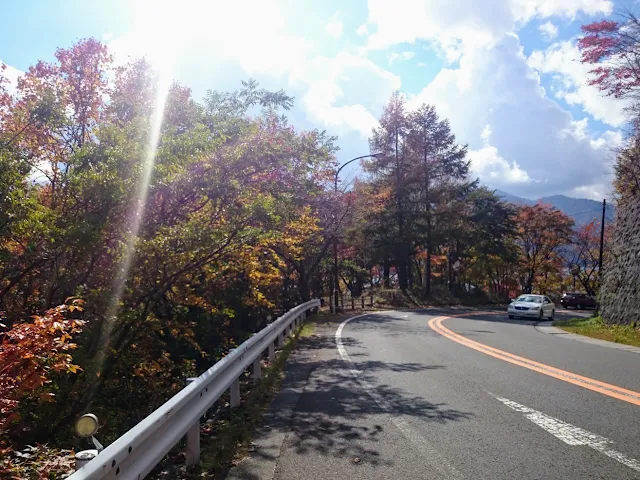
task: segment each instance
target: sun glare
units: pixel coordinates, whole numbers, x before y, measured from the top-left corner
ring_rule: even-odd
[[[170,10],[155,9],[159,23],[144,24],[140,33],[156,39],[155,48],[150,51],[149,61],[158,72],[158,80],[154,110],[149,127],[148,142],[144,157],[141,160],[142,166],[133,204],[128,215],[129,225],[126,235],[125,252],[113,283],[112,296],[106,314],[102,338],[106,340],[98,355],[98,366],[102,368],[110,339],[117,317],[122,296],[125,290],[127,280],[136,252],[136,245],[146,206],[151,178],[155,163],[156,153],[160,138],[166,102],[169,89],[173,80],[173,67],[177,53],[177,45],[168,41],[166,36],[163,41],[160,33],[163,27],[170,17]],[[153,21],[151,15],[148,20]]]

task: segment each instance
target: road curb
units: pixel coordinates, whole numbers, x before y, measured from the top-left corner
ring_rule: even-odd
[[[534,326],[539,332],[559,337],[565,339],[615,349],[640,354],[640,347],[612,342],[585,336],[565,331],[557,327],[551,325],[550,322],[537,322]]]

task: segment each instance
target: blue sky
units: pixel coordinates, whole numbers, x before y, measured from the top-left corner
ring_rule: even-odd
[[[202,0],[162,1],[52,1],[36,0],[3,5],[3,28],[0,32],[0,57],[14,77],[39,60],[52,60],[56,47],[68,47],[77,39],[92,36],[108,43],[118,63],[143,54],[160,68],[170,68],[175,79],[191,87],[197,99],[209,89],[236,89],[244,78],[255,77],[265,88],[284,89],[297,99],[289,118],[300,129],[319,128],[339,137],[340,162],[368,152],[367,138],[392,91],[401,90],[410,109],[424,102],[434,104],[442,117],[448,118],[460,142],[468,143],[473,174],[489,186],[530,198],[553,194],[600,199],[610,195],[612,152],[623,140],[623,102],[604,97],[586,84],[588,68],[580,64],[575,42],[582,24],[610,16],[628,5],[606,0],[360,0],[319,2],[311,0],[213,1]],[[358,174],[355,166],[346,176]]]

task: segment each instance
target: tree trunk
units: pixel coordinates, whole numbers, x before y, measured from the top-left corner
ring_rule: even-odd
[[[408,286],[408,280],[407,263],[404,261],[400,261],[398,267],[399,283],[401,291],[406,291]]]
[[[301,265],[299,272],[298,289],[298,293],[302,301],[302,302],[306,302],[310,300],[310,296],[309,281],[308,277],[305,275],[305,271],[304,266]]]
[[[450,251],[447,256],[447,280],[449,292],[453,294],[453,276],[452,261],[452,257]]]
[[[430,175],[428,161],[428,132],[425,130],[423,158],[424,164],[424,176],[425,213],[427,225],[426,240],[426,247],[427,253],[425,269],[424,294],[427,297],[431,295],[431,235],[431,208],[429,192],[430,188]]]
[[[431,293],[431,250],[429,246],[428,247],[427,252],[425,272],[425,295],[430,297]],[[428,231],[430,230],[428,227]],[[429,232],[428,235],[429,237]]]
[[[385,288],[390,288],[390,265],[388,261],[385,261],[383,267],[383,284]]]

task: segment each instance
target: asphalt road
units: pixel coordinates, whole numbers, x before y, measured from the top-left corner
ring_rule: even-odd
[[[371,479],[640,479],[640,354],[569,340],[537,331],[533,322],[513,322],[504,315],[469,315],[460,310],[426,310],[418,312],[392,312],[358,317],[339,326],[324,330],[307,345],[306,375],[298,380],[300,391],[291,421],[285,423],[282,443],[269,478],[281,480],[328,478]],[[441,320],[441,331],[433,319],[454,314],[458,316]]]

